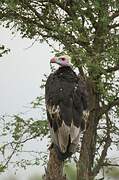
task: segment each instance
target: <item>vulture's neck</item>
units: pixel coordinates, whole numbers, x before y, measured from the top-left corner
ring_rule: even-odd
[[[62,76],[69,75],[70,77],[73,76],[71,77],[76,77],[76,73],[73,71],[72,67],[68,66],[62,66],[64,67],[59,67],[59,69],[55,71],[56,76],[57,75],[62,75],[60,76],[64,75]]]
[[[68,71],[66,72],[71,71],[72,71],[72,67],[68,66],[60,66],[58,70],[56,71],[62,71],[60,72]]]
[[[64,67],[61,67],[57,70],[55,71],[54,75],[60,79],[61,81],[64,80],[65,80],[72,83],[75,82],[77,82],[78,81],[76,73],[73,71],[72,67],[66,66],[62,66]]]

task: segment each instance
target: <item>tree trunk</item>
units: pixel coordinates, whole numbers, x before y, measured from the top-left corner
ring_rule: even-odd
[[[57,155],[53,147],[52,149],[51,147],[50,151],[49,160],[47,166],[46,174],[44,178],[44,180],[68,180],[65,178],[67,177],[63,175],[63,170],[64,162],[59,160],[57,157]]]
[[[94,163],[95,151],[96,145],[96,141],[97,123],[98,123],[97,114],[99,111],[99,102],[98,95],[96,93],[95,89],[92,84],[90,88],[90,100],[89,98],[90,106],[90,113],[87,124],[87,128],[84,134],[81,147],[80,156],[79,160],[77,164],[77,180],[93,180],[94,178],[93,174],[92,169]],[[88,86],[89,88],[89,85]]]
[[[77,180],[93,180],[91,168],[93,163],[94,150],[95,146],[95,133],[93,129],[94,127],[94,119],[90,114],[90,118],[89,119],[90,123],[84,135],[82,143],[80,155],[79,162],[77,164]]]

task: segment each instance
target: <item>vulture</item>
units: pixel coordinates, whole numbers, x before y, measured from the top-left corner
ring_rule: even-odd
[[[55,72],[51,73],[47,79],[45,87],[45,99],[47,115],[50,130],[52,145],[55,149],[58,157],[58,159],[63,161],[67,158],[69,157],[76,152],[78,145],[81,132],[82,131],[84,130],[85,126],[85,122],[84,115],[88,117],[88,96],[86,88],[85,83],[84,84],[73,70],[70,62],[71,58],[67,55],[63,55],[58,57],[53,57],[50,61],[50,63],[55,63],[59,65],[59,67]]]

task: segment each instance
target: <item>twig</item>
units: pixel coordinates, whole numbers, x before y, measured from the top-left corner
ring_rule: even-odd
[[[107,155],[107,151],[110,146],[112,141],[111,142],[110,131],[110,120],[108,114],[109,113],[104,114],[106,115],[106,119],[107,131],[106,133],[107,137],[105,143],[105,144],[101,153],[101,155],[96,166],[94,167],[93,171],[93,175],[94,177],[98,174],[100,169],[101,169],[102,166],[103,168],[103,163],[105,159],[105,158]]]
[[[8,165],[8,164],[12,158],[18,146],[18,145],[17,143],[14,149],[6,162],[3,167],[5,167],[5,169]]]
[[[113,167],[119,167],[119,164],[114,164],[108,163],[104,163],[103,166],[113,166],[111,167],[115,166]]]
[[[104,114],[107,112],[113,107],[117,105],[119,105],[119,97],[118,97],[112,101],[107,104],[109,105],[103,105],[100,109],[99,116],[98,114],[99,118]]]
[[[32,44],[24,49],[27,50],[32,47],[35,43],[37,40],[38,42],[39,37],[38,37],[31,43]]]

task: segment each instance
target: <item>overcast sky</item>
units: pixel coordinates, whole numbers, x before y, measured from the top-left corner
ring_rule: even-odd
[[[35,98],[36,97],[40,95],[40,89],[41,81],[43,77],[44,73],[49,75],[50,71],[49,60],[53,55],[50,48],[49,47],[46,43],[41,44],[39,43],[35,43],[32,47],[28,48],[30,47],[33,41],[26,39],[21,39],[19,35],[13,36],[9,30],[2,28],[0,30],[0,38],[1,42],[0,43],[11,49],[11,51],[8,55],[4,55],[4,57],[0,58],[0,113],[2,114],[7,113],[16,113],[28,110],[23,107],[25,106],[29,106],[30,102],[34,100]]]
[[[11,49],[10,53],[0,58],[0,115],[7,114],[14,114],[22,112],[26,112],[30,110],[25,106],[29,107],[31,102],[38,96],[40,96],[42,92],[41,92],[40,88],[41,82],[44,77],[44,73],[45,74],[49,75],[50,71],[49,59],[53,56],[49,47],[46,43],[40,44],[41,43],[36,43],[31,47],[33,41],[26,39],[22,39],[19,35],[13,36],[10,31],[4,28],[0,28],[0,43]],[[26,180],[26,176],[32,175],[33,171],[33,170],[39,172],[39,168],[33,167],[32,170],[28,168],[28,171],[25,171],[25,175],[24,180]],[[35,116],[37,119],[40,115],[39,109],[38,111],[37,109],[37,113],[32,114],[32,112],[31,112],[30,116]],[[40,148],[44,147],[46,151],[46,140],[44,140],[43,142],[44,146],[40,145]],[[10,169],[12,170],[6,172],[7,174],[11,174],[14,170]],[[23,173],[23,171],[18,171],[18,175]],[[0,180],[3,180],[3,176],[0,176]],[[35,147],[39,147],[39,143],[38,146],[34,145]]]

